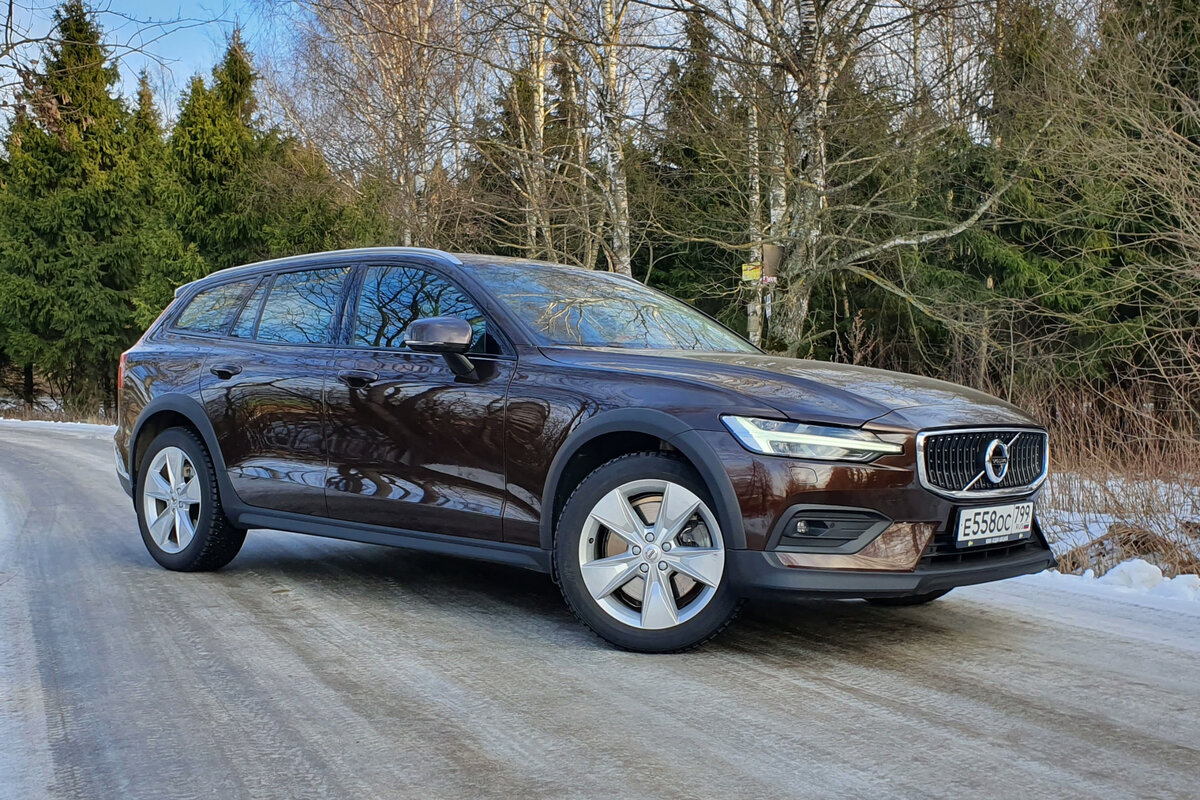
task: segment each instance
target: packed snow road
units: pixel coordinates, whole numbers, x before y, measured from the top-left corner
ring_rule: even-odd
[[[963,590],[925,608],[889,610],[856,602],[750,606],[719,640],[690,655],[655,657],[614,652],[574,622],[548,578],[515,569],[289,534],[255,531],[231,566],[215,574],[173,574],[154,565],[138,537],[130,503],[116,483],[109,433],[88,427],[0,424],[0,798],[382,797],[1195,797],[1200,780],[1200,616],[1184,607],[1067,591],[1037,578]]]

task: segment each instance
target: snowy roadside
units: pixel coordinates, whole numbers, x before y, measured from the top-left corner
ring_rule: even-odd
[[[1113,476],[1097,478],[1073,472],[1052,472],[1038,501],[1038,517],[1056,553],[1090,542],[1106,534],[1114,524],[1124,524],[1146,529],[1162,535],[1175,535],[1183,522],[1200,520],[1200,481],[1195,476],[1178,475],[1168,479],[1142,479]]]
[[[1132,605],[1200,616],[1200,576],[1184,575],[1165,579],[1158,568],[1140,558],[1119,564],[1099,579],[1089,572],[1083,575],[1063,574],[1053,570],[1009,579],[1006,583],[1024,584],[1091,598],[1120,601]]]
[[[1070,557],[1063,562],[1079,569],[1079,553],[1103,574],[1097,578],[1092,568],[1080,574],[1043,573],[1034,577],[1056,588],[1112,597],[1117,596],[1152,605],[1154,600],[1200,610],[1200,576],[1189,573],[1166,579],[1159,566],[1138,556],[1171,563],[1170,555],[1198,553],[1200,540],[1186,532],[1200,517],[1200,481],[1189,475],[1179,475],[1166,479],[1138,479],[1112,475],[1106,478],[1094,478],[1071,472],[1053,473],[1038,503],[1038,515],[1055,555]]]
[[[52,430],[57,433],[71,436],[87,438],[111,438],[116,430],[116,426],[95,424],[91,423],[12,419],[0,417],[0,430],[7,428],[14,428]]]

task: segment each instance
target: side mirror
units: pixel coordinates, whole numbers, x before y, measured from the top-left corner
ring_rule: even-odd
[[[472,343],[474,333],[470,324],[462,318],[443,316],[415,320],[409,326],[405,334],[405,345],[412,351],[426,353],[463,354],[468,351]]]

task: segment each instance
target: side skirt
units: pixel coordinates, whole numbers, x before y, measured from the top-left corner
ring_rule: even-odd
[[[538,547],[397,529],[249,507],[229,514],[237,526],[245,528],[266,528],[372,544],[396,547],[505,564],[545,573],[551,572],[551,553]]]

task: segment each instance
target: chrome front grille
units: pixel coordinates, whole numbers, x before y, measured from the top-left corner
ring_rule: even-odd
[[[1042,430],[1010,428],[975,428],[922,433],[918,435],[918,470],[922,484],[937,493],[958,498],[978,498],[1019,495],[1036,489],[1046,477],[1048,462],[1048,435]],[[990,470],[987,462],[992,455]]]

